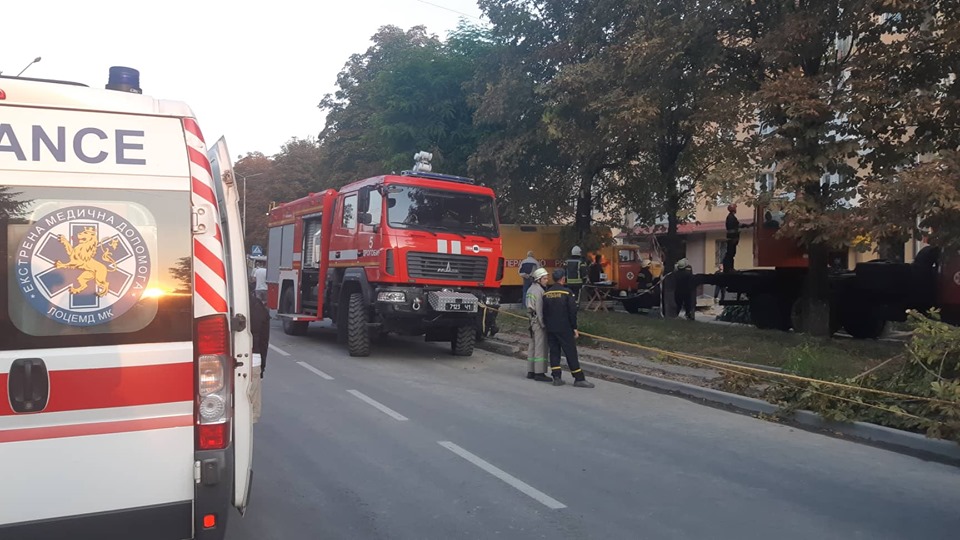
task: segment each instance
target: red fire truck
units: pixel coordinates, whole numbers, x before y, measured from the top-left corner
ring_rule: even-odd
[[[369,356],[371,337],[388,334],[425,335],[427,341],[450,341],[454,355],[471,356],[483,315],[481,304],[499,306],[499,287],[504,267],[493,191],[466,178],[429,172],[430,153],[420,152],[414,170],[357,181],[341,189],[314,193],[270,210],[267,265],[268,305],[277,311],[287,335],[304,335],[310,322],[332,319],[340,341],[347,344],[351,356]]]

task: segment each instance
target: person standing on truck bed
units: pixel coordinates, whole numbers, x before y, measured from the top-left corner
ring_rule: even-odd
[[[534,256],[534,251],[528,251],[527,256],[521,263],[519,269],[519,274],[523,280],[521,301],[525,303],[526,301],[528,290],[534,281],[535,281],[531,274],[539,267],[539,261]]]
[[[534,281],[530,287],[525,298],[525,303],[529,317],[529,327],[531,342],[528,351],[528,358],[529,362],[527,378],[545,382],[551,382],[551,378],[546,375],[547,349],[547,341],[546,330],[543,317],[543,295],[547,284],[548,272],[542,268],[538,268],[533,271],[531,276]]]
[[[735,257],[740,238],[740,230],[753,225],[742,225],[736,215],[738,207],[736,203],[732,203],[727,208],[729,212],[725,223],[727,246],[725,255],[722,262],[724,272],[729,273],[734,271],[734,265]]]
[[[566,358],[568,366],[575,380],[574,387],[594,388],[593,384],[585,380],[585,376],[579,364],[578,355],[575,340],[580,336],[577,327],[577,304],[572,291],[565,286],[566,280],[566,271],[562,269],[554,270],[553,277],[555,284],[544,293],[543,313],[550,353],[551,372],[554,386],[560,386],[564,384],[560,363],[561,351]]]

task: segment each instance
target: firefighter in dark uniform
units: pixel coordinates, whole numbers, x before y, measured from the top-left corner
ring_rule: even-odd
[[[558,269],[553,272],[553,278],[555,282],[543,295],[543,318],[547,333],[547,339],[550,352],[550,367],[554,386],[560,386],[564,384],[560,363],[561,351],[566,358],[568,366],[574,378],[574,387],[594,388],[593,384],[585,380],[584,374],[579,364],[575,340],[580,336],[577,327],[577,303],[572,291],[565,286],[566,280],[566,270]]]
[[[734,264],[741,233],[741,229],[745,228],[752,227],[752,224],[741,224],[736,215],[738,208],[737,204],[733,203],[728,206],[728,215],[725,222],[727,248],[722,263],[724,273],[730,273],[734,271]]]

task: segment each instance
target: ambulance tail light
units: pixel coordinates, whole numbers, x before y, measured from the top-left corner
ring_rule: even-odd
[[[229,331],[226,316],[221,314],[197,319],[195,327],[195,351],[197,371],[196,426],[198,450],[222,449],[227,447],[230,441],[230,427],[231,409],[230,396],[231,382],[229,360]]]

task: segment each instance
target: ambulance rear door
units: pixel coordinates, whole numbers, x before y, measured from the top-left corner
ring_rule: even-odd
[[[247,504],[252,476],[253,434],[252,430],[253,396],[251,391],[252,377],[259,377],[259,367],[253,368],[252,337],[249,321],[249,297],[242,218],[239,208],[239,194],[225,140],[221,138],[208,151],[220,211],[228,294],[232,320],[231,324],[235,365],[233,381],[234,389],[234,436],[233,440],[235,456],[234,483],[234,505],[243,514]],[[239,323],[241,314],[245,323]]]
[[[192,536],[194,481],[194,369],[191,279],[191,188],[187,152],[178,118],[2,105],[0,101],[0,381],[0,538],[114,538],[121,527],[132,538],[184,538]],[[10,100],[18,93],[7,88]]]

